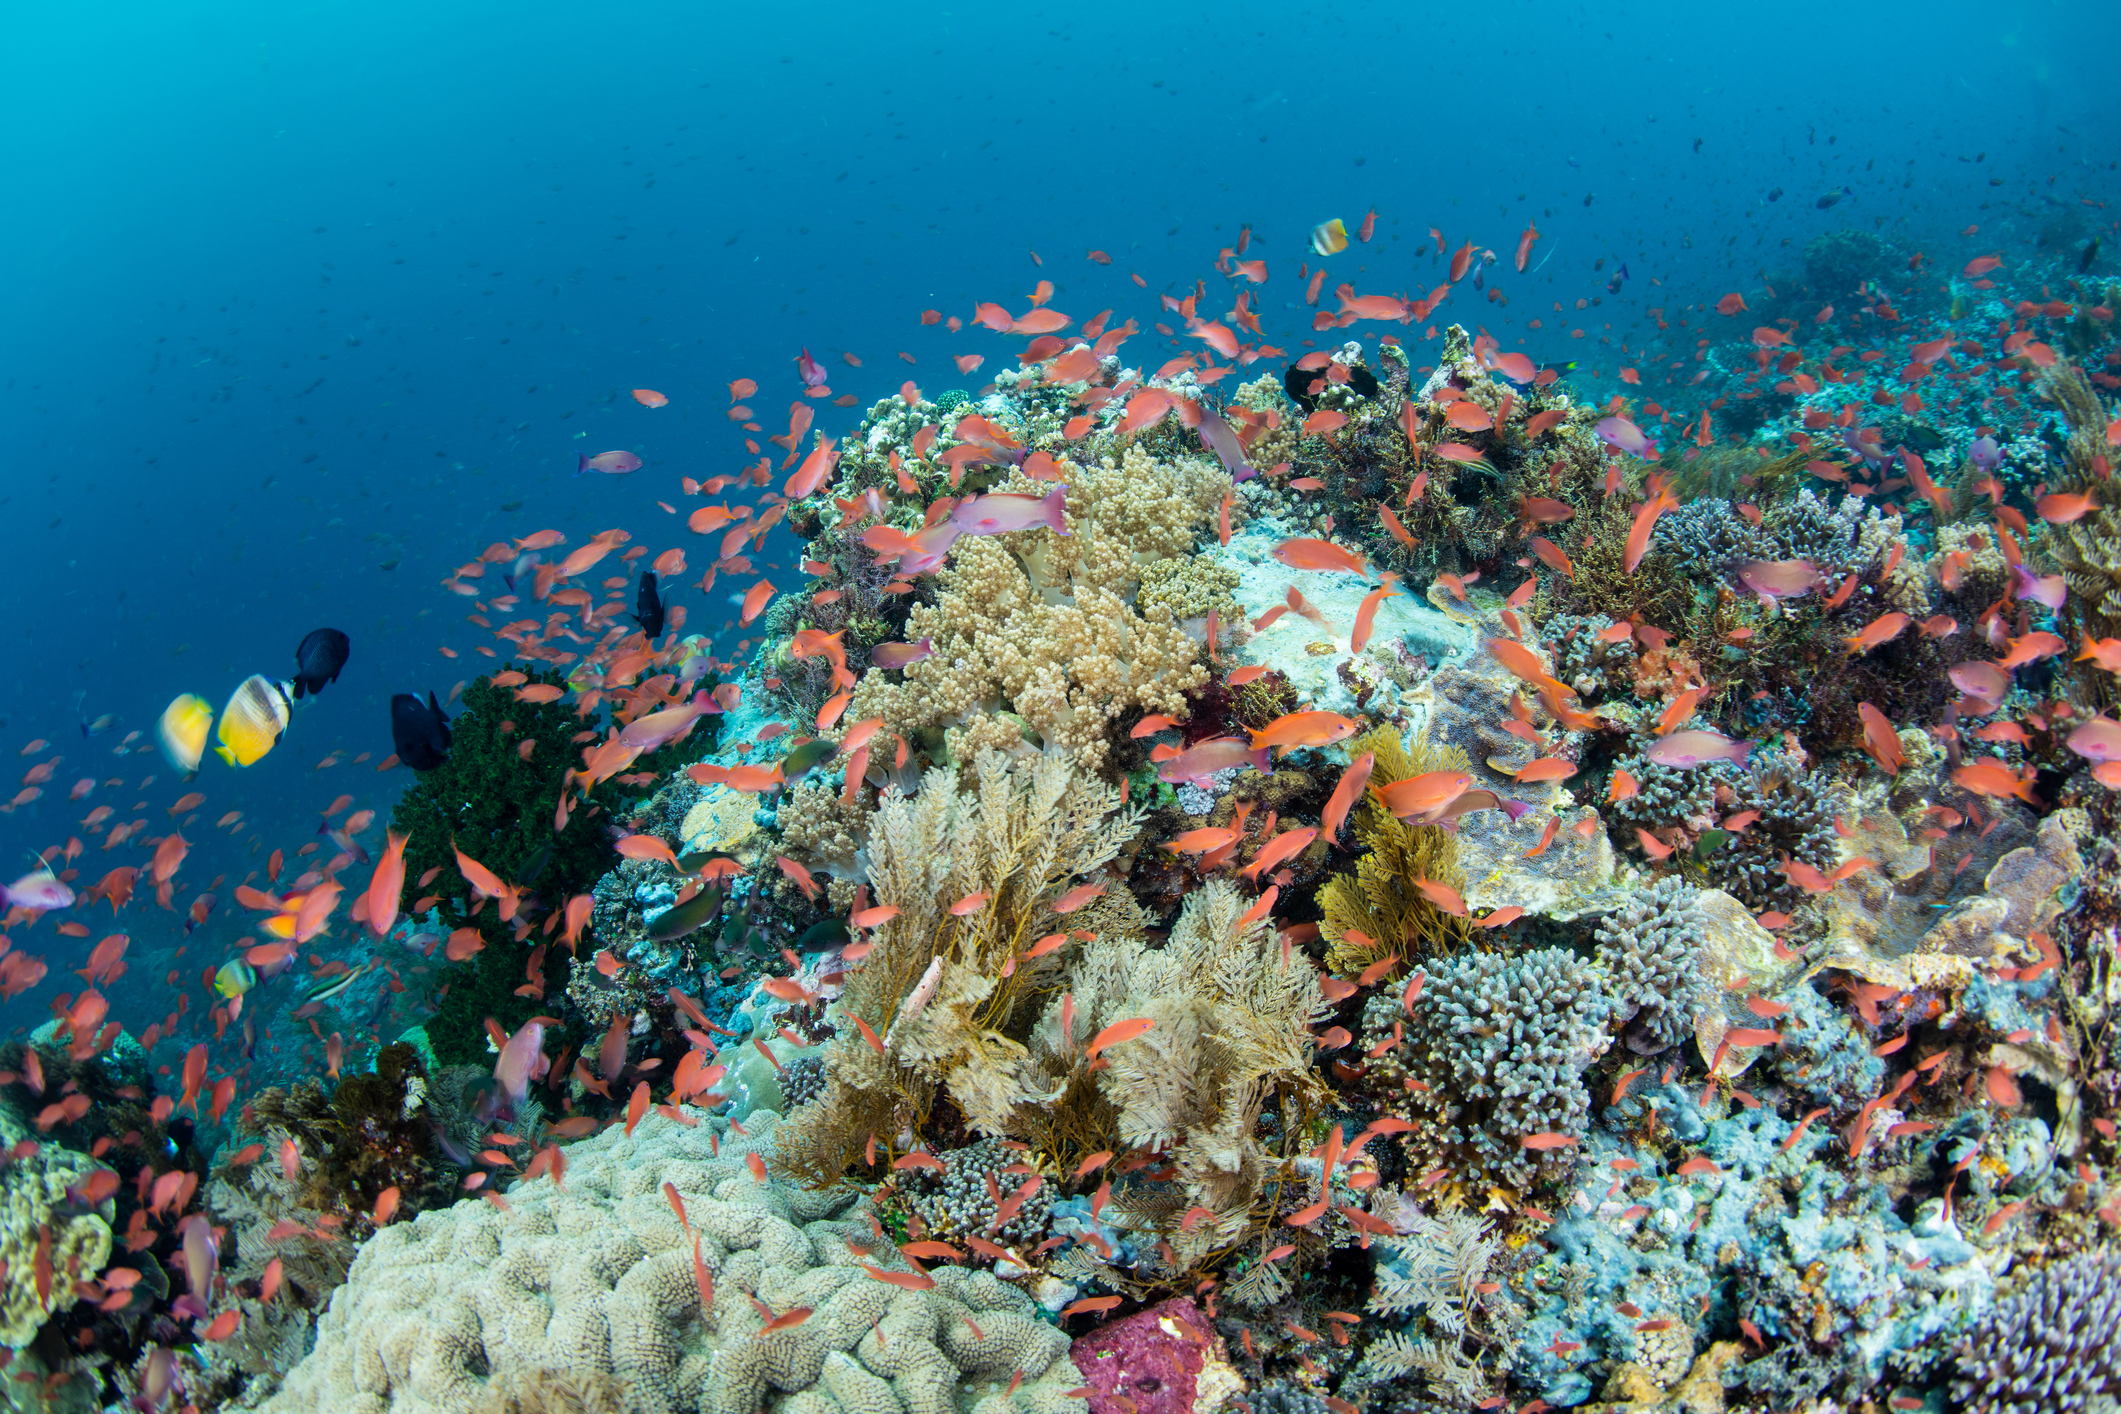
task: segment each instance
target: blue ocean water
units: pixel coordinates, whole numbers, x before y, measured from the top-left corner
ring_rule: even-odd
[[[1321,342],[1300,276],[1318,222],[1376,225],[1330,267],[1364,293],[1426,293],[1465,243],[1496,258],[1427,322],[1476,325],[1605,398],[1635,365],[1676,428],[1706,400],[1687,375],[1704,306],[1798,268],[1806,241],[1849,227],[1889,235],[1952,270],[1983,254],[2052,256],[2112,227],[2121,192],[2121,8],[2094,3],[1574,4],[909,7],[378,3],[26,5],[0,9],[0,160],[11,219],[0,225],[0,423],[6,435],[0,760],[52,771],[0,816],[0,879],[78,837],[80,885],[150,852],[139,839],[109,849],[81,821],[100,804],[160,835],[184,791],[205,794],[171,908],[86,906],[87,937],[19,930],[52,975],[0,1011],[12,1033],[43,1022],[97,937],[120,928],[133,939],[111,1014],[137,1030],[189,994],[252,925],[230,896],[274,852],[319,843],[318,817],[342,794],[384,820],[411,772],[382,772],[393,692],[449,694],[487,663],[448,576],[493,543],[559,528],[573,544],[620,526],[651,554],[684,545],[696,566],[669,595],[731,657],[751,641],[734,619],[746,578],[690,588],[714,551],[684,528],[679,479],[730,475],[757,458],[729,411],[738,379],[767,434],[783,427],[806,349],[856,406],[811,401],[829,436],[909,379],[926,392],[979,385],[1016,350],[983,330],[922,322],[925,309],[969,323],[983,300],[1020,310],[1043,279],[1055,309],[1156,323],[1161,298],[1227,290],[1217,255],[1244,240],[1270,274],[1253,292],[1266,340],[1293,353]],[[352,662],[260,764],[179,782],[151,748],[154,716],[179,691],[220,703],[246,674],[289,675],[301,636],[327,624],[352,635]],[[796,541],[778,531],[755,558],[769,580],[793,584]],[[576,475],[578,458],[620,448],[643,460],[630,476]],[[1127,353],[1147,367],[1198,344],[1146,334]],[[187,936],[186,907],[206,892],[218,910]],[[1539,232],[1522,274],[1513,261],[1528,225]]]
[[[0,229],[8,337],[0,346],[9,655],[0,737],[12,750],[43,737],[64,757],[43,797],[0,817],[0,856],[61,844],[88,805],[163,807],[181,789],[151,755],[108,755],[179,690],[220,700],[245,673],[285,674],[300,636],[327,623],[353,635],[353,665],[258,767],[203,775],[207,815],[241,808],[250,828],[200,840],[186,878],[243,874],[258,848],[297,847],[341,791],[384,813],[405,779],[343,761],[388,752],[387,698],[464,680],[439,648],[471,639],[440,579],[499,538],[626,525],[654,549],[691,540],[655,503],[747,460],[724,385],[750,376],[770,431],[806,346],[865,407],[909,377],[930,390],[960,383],[951,355],[1000,349],[917,319],[1055,284],[1055,308],[1153,316],[1153,295],[1187,293],[1245,226],[1274,275],[1258,293],[1266,334],[1293,348],[1310,336],[1296,270],[1314,223],[1376,211],[1376,237],[1334,267],[1363,288],[1421,292],[1444,277],[1431,230],[1496,251],[1505,306],[1462,291],[1440,318],[1474,320],[1544,362],[1576,357],[1607,377],[1656,330],[1646,311],[1706,302],[1777,267],[1818,231],[1853,225],[1909,238],[1947,264],[1978,251],[2030,249],[2058,213],[2098,212],[2116,195],[2121,110],[2101,67],[2121,20],[2104,5],[1809,5],[1705,15],[1697,6],[1507,4],[1426,16],[1390,6],[1234,5],[1209,14],[1115,6],[921,9],[650,6],[597,14],[570,5],[12,6],[0,24],[11,66],[0,115],[14,219]],[[634,449],[646,465],[632,477],[573,476],[577,453]],[[132,913],[137,959],[177,947],[175,916]],[[734,614],[727,587],[688,599],[695,631]],[[1508,266],[1528,222],[1541,232],[1529,275]],[[62,788],[83,775],[126,782],[71,802]],[[116,732],[84,739],[83,715],[116,714]],[[670,396],[654,411],[628,396],[638,386]]]

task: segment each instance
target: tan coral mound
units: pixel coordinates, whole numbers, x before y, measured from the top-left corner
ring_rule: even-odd
[[[908,642],[932,637],[934,654],[906,669],[901,683],[882,670],[864,674],[845,719],[883,718],[883,733],[948,745],[950,760],[972,762],[983,745],[1009,749],[1034,732],[1043,743],[1067,749],[1087,769],[1103,764],[1108,725],[1130,708],[1183,715],[1185,693],[1206,680],[1199,639],[1172,615],[1172,602],[1222,602],[1213,584],[1173,594],[1168,567],[1154,575],[1160,594],[1138,599],[1147,566],[1188,556],[1230,483],[1204,461],[1159,462],[1133,446],[1118,464],[1068,465],[1067,537],[1042,529],[958,540],[940,577],[936,602],[912,609],[903,636]],[[1014,476],[998,489],[1043,495],[1051,485]]]
[[[691,1127],[651,1114],[629,1139],[618,1127],[570,1148],[563,1187],[546,1178],[514,1187],[503,1208],[475,1199],[384,1229],[368,1242],[319,1325],[318,1345],[265,1408],[278,1414],[467,1414],[532,1405],[524,1395],[561,1375],[595,1390],[594,1408],[621,1408],[628,1414],[748,1414],[769,1407],[792,1414],[1079,1414],[1085,1404],[1063,1392],[1080,1384],[1062,1333],[1042,1321],[1030,1300],[989,1273],[937,1267],[932,1288],[913,1292],[872,1278],[856,1261],[903,1271],[903,1263],[875,1236],[866,1205],[847,1189],[815,1193],[754,1179],[745,1156],[770,1153],[780,1118],[768,1110],[751,1115],[746,1135],[709,1120]],[[662,1189],[667,1182],[681,1195],[713,1282],[713,1305],[702,1313],[689,1243]],[[807,1320],[767,1335],[757,1301],[775,1315],[810,1307]]]

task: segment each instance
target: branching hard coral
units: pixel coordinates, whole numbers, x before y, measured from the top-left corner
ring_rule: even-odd
[[[1082,774],[1071,755],[1053,748],[1029,760],[989,749],[959,778],[956,769],[931,769],[912,800],[887,788],[871,826],[869,875],[877,906],[900,910],[875,935],[873,952],[848,976],[839,1035],[828,1050],[826,1094],[793,1117],[781,1140],[781,1164],[813,1184],[832,1183],[858,1161],[870,1134],[900,1150],[920,1130],[940,1092],[982,1133],[1013,1136],[1021,1127],[1019,1108],[1034,1102],[1037,1090],[1020,1071],[1033,1010],[1061,973],[1066,949],[1024,959],[1040,936],[1074,929],[1115,937],[1137,934],[1143,924],[1129,894],[1115,889],[1063,918],[1051,906],[1080,877],[1101,871],[1138,829],[1141,807],[1121,807],[1118,791]]]
[[[1415,956],[1447,953],[1469,945],[1476,935],[1467,920],[1444,913],[1416,884],[1420,879],[1463,890],[1454,837],[1440,826],[1415,826],[1393,816],[1374,799],[1365,797],[1354,812],[1354,832],[1365,851],[1352,870],[1339,873],[1320,889],[1321,935],[1328,941],[1328,966],[1350,976],[1392,955],[1402,959],[1389,975],[1403,975]],[[1383,726],[1345,744],[1350,759],[1366,752],[1375,754],[1371,785],[1375,789],[1433,771],[1468,768],[1464,753],[1454,746],[1437,747],[1420,738],[1404,747],[1396,730]]]
[[[923,1237],[952,1242],[970,1236],[1029,1250],[1044,1238],[1054,1203],[1052,1176],[1047,1174],[1037,1188],[1015,1206],[1014,1215],[998,1223],[999,1210],[1023,1183],[1021,1176],[990,1184],[988,1179],[1024,1162],[1024,1145],[989,1137],[966,1147],[947,1150],[938,1156],[944,1169],[914,1168],[894,1176],[887,1194],[879,1194],[886,1211],[905,1216],[909,1233],[917,1230]]]
[[[1572,1150],[1525,1148],[1524,1140],[1545,1133],[1580,1139],[1587,1131],[1590,1099],[1581,1073],[1608,1043],[1604,1025],[1610,1006],[1591,967],[1567,949],[1549,948],[1513,957],[1492,953],[1465,954],[1429,964],[1423,991],[1409,1009],[1393,994],[1374,997],[1365,1005],[1362,1046],[1385,1048],[1373,1065],[1373,1081],[1388,1108],[1403,1112],[1416,1126],[1404,1139],[1414,1168],[1444,1171],[1469,1187],[1496,1181],[1524,1190],[1540,1177],[1564,1174],[1573,1162]],[[1394,1093],[1409,1078],[1421,1086]]]
[[[1952,1387],[1953,1397],[1972,1414],[2031,1414],[2111,1408],[2121,1388],[2121,1253],[2103,1248],[2050,1262],[2036,1271],[2016,1294],[1997,1301],[1956,1349],[1958,1376]]]
[[[1638,755],[1623,756],[1616,766],[1637,781],[1637,794],[1612,806],[1615,819],[1624,827],[1644,829],[1663,842],[1684,848],[1673,863],[1703,882],[1722,888],[1757,908],[1784,907],[1798,896],[1780,866],[1784,856],[1830,871],[1839,860],[1839,844],[1832,827],[1831,785],[1821,773],[1806,771],[1793,755],[1761,750],[1745,768],[1723,760],[1688,769],[1663,766]],[[1737,832],[1721,829],[1721,822],[1754,811],[1760,817]]]
[[[1554,653],[1554,676],[1575,690],[1582,701],[1591,702],[1610,696],[1625,699],[1633,694],[1639,657],[1636,641],[1632,636],[1610,643],[1599,636],[1613,627],[1613,621],[1602,615],[1587,617],[1558,613],[1540,624],[1540,635]]]
[[[1682,1044],[1693,1035],[1695,1014],[1706,1002],[1711,991],[1699,967],[1699,953],[1704,940],[1703,925],[1693,906],[1701,891],[1675,877],[1667,877],[1646,888],[1632,890],[1621,907],[1602,920],[1597,928],[1598,962],[1609,979],[1605,989],[1614,1003],[1614,1020],[1632,1024],[1627,1040],[1630,1048],[1642,1054],[1656,1054]]]
[[[1136,604],[1146,565],[1189,555],[1229,484],[1223,472],[1199,458],[1156,461],[1136,444],[1120,458],[1071,467],[1066,499],[1069,536],[1042,529],[957,540],[940,575],[935,602],[912,607],[904,631],[907,640],[932,639],[934,654],[905,668],[901,683],[874,669],[861,678],[846,719],[883,718],[883,735],[896,733],[927,747],[933,760],[975,761],[983,747],[1012,748],[1028,741],[1063,748],[1088,770],[1103,764],[1109,724],[1132,708],[1182,715],[1185,692],[1205,681],[1201,643],[1182,626],[1167,603]],[[1013,473],[998,490],[1045,495],[1053,486]]]

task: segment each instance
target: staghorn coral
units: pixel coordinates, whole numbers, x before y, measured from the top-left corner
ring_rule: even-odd
[[[1522,1148],[1522,1139],[1545,1132],[1581,1138],[1587,1131],[1590,1099],[1581,1074],[1608,1044],[1604,1026],[1611,1006],[1592,967],[1566,949],[1548,948],[1512,957],[1493,953],[1467,954],[1430,964],[1420,999],[1408,1009],[1392,994],[1373,997],[1365,1006],[1363,1043],[1388,1047],[1374,1073],[1380,1090],[1388,1095],[1406,1079],[1418,1079],[1423,1088],[1390,1097],[1390,1108],[1403,1108],[1416,1127],[1405,1141],[1420,1169],[1444,1168],[1471,1186],[1487,1180],[1526,1189],[1538,1177],[1564,1174],[1572,1162],[1567,1149],[1543,1152]],[[1403,1026],[1405,1047],[1393,1044]]]
[[[1701,891],[1673,876],[1631,893],[1621,907],[1601,921],[1597,928],[1598,962],[1609,979],[1606,989],[1614,1003],[1614,1020],[1632,1023],[1628,1038],[1630,1049],[1653,1055],[1684,1043],[1693,1033],[1695,1014],[1706,1004],[1708,987],[1699,965],[1705,930],[1694,908]]]
[[[1614,805],[1613,814],[1623,826],[1642,828],[1658,838],[1687,848],[1675,861],[1696,878],[1727,891],[1759,909],[1793,904],[1798,893],[1779,867],[1784,855],[1829,871],[1839,860],[1839,842],[1831,824],[1836,807],[1831,781],[1820,773],[1803,770],[1797,756],[1770,750],[1757,755],[1746,768],[1720,759],[1692,769],[1666,767],[1632,754],[1617,764],[1638,782],[1637,794]],[[1761,816],[1738,833],[1722,829],[1719,822],[1753,810]]]
[[[1134,935],[1143,923],[1125,890],[1112,891],[1062,921],[1050,905],[1078,876],[1101,870],[1137,831],[1142,807],[1123,808],[1117,791],[1080,773],[1071,755],[1052,749],[1028,760],[987,749],[966,773],[965,791],[954,769],[932,769],[911,801],[893,787],[886,789],[870,830],[870,880],[877,904],[900,910],[881,927],[865,965],[850,974],[840,1006],[841,1030],[826,1052],[827,1078],[823,1099],[804,1107],[783,1133],[782,1166],[815,1184],[832,1183],[854,1163],[869,1136],[919,1130],[940,1091],[983,1133],[1013,1136],[1038,1089],[1021,1075],[1026,1031],[1040,994],[1062,971],[1065,950],[1019,962],[1034,941],[1057,928],[1077,928],[1111,938]],[[952,913],[951,904],[977,895],[985,902],[967,913]],[[855,1017],[882,1039],[873,1047],[848,1020]]]
[[[1007,1141],[989,1137],[969,1146],[942,1152],[943,1171],[912,1169],[893,1179],[891,1206],[911,1219],[918,1218],[925,1236],[950,1241],[969,1235],[1028,1248],[1043,1238],[1054,1205],[1051,1182],[1044,1182],[1021,1202],[1014,1216],[997,1228],[998,1194],[1013,1193],[1024,1181],[1014,1176],[990,1189],[987,1179],[1023,1161],[1022,1144],[1010,1147]]]
[[[1353,974],[1391,955],[1438,954],[1469,945],[1473,935],[1468,921],[1442,912],[1415,884],[1423,879],[1462,889],[1466,881],[1458,867],[1455,836],[1439,826],[1415,826],[1396,818],[1373,799],[1365,798],[1354,812],[1355,834],[1365,850],[1352,871],[1338,873],[1320,889],[1321,935],[1328,940],[1328,963],[1334,970]],[[1453,746],[1435,746],[1420,738],[1404,747],[1396,730],[1380,727],[1346,744],[1350,759],[1367,751],[1376,754],[1370,785],[1376,789],[1432,771],[1467,768],[1465,753]]]
[[[875,670],[861,677],[847,719],[883,718],[883,732],[922,742],[937,761],[976,762],[983,747],[1012,748],[1027,741],[1066,749],[1087,770],[1105,761],[1107,726],[1130,709],[1182,715],[1185,692],[1206,681],[1199,642],[1183,628],[1168,602],[1136,602],[1148,564],[1186,557],[1230,483],[1211,463],[1194,458],[1159,462],[1136,444],[1118,458],[1069,467],[1067,537],[1042,529],[958,540],[939,576],[935,600],[910,609],[904,637],[933,639],[933,655],[906,668],[900,683]],[[1052,486],[1011,474],[996,490],[1044,495]],[[1198,583],[1192,592],[1218,593]]]
[[[369,1242],[319,1327],[318,1345],[265,1408],[275,1414],[373,1414],[492,1408],[502,1396],[521,1400],[550,1371],[568,1371],[594,1389],[622,1385],[627,1414],[753,1414],[773,1390],[796,1395],[785,1407],[814,1414],[870,1414],[881,1411],[1067,1414],[1085,1406],[1062,1392],[1080,1383],[1061,1334],[1037,1318],[1032,1302],[988,1273],[938,1267],[928,1288],[911,1290],[873,1279],[857,1262],[899,1264],[873,1236],[865,1204],[846,1188],[818,1194],[754,1179],[746,1158],[772,1152],[779,1116],[762,1110],[740,1132],[723,1119],[684,1123],[651,1114],[629,1135],[617,1127],[569,1148],[564,1185],[549,1177],[517,1185],[502,1203],[469,1200],[386,1229]],[[800,1324],[766,1333],[768,1317],[808,1307]],[[685,1208],[691,1239],[662,1188],[667,1183]],[[706,1302],[694,1272],[695,1250],[712,1289]]]
[[[1584,702],[1596,701],[1611,695],[1623,700],[1632,693],[1639,649],[1633,636],[1614,643],[1600,641],[1599,634],[1613,626],[1613,621],[1602,615],[1587,617],[1562,614],[1553,616],[1541,625],[1541,636],[1554,650],[1554,676],[1574,689]]]
[[[2121,1253],[2103,1248],[2054,1261],[2037,1270],[2016,1294],[1999,1300],[1955,1349],[1958,1373],[1952,1387],[1953,1396],[1972,1414],[2031,1414],[2112,1408],[2121,1389]]]

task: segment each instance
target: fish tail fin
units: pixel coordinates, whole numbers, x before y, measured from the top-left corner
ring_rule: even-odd
[[[578,476],[585,473],[588,468],[589,462],[588,456],[578,453],[578,468],[575,474]]]
[[[1070,534],[1065,522],[1065,496],[1067,489],[1066,483],[1059,483],[1045,498],[1048,509],[1048,523],[1057,535],[1065,536]]]

